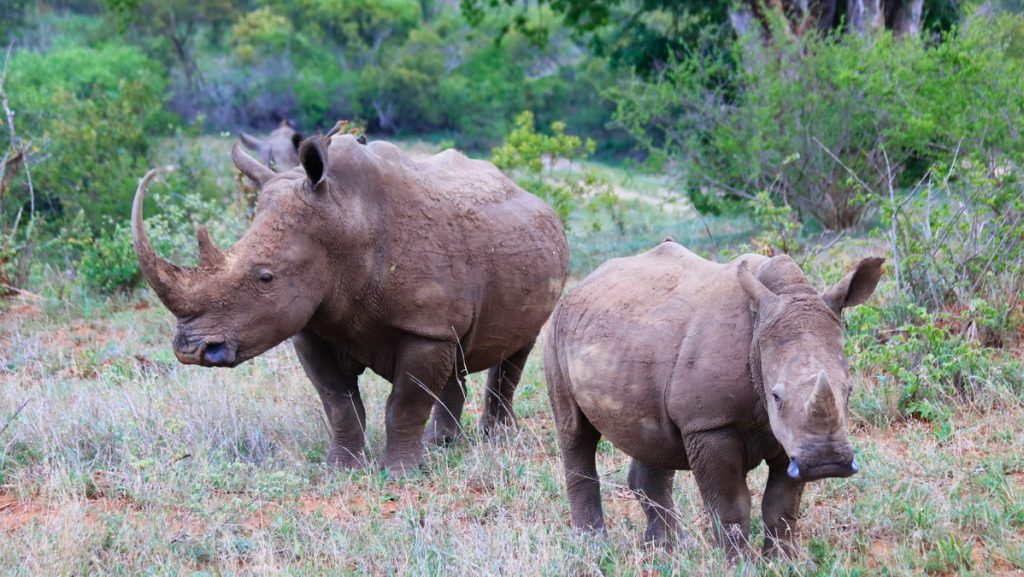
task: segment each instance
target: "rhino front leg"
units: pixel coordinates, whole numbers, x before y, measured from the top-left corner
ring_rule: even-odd
[[[462,435],[460,420],[466,397],[466,390],[463,381],[459,378],[457,373],[453,373],[449,378],[440,396],[439,400],[434,403],[432,415],[424,439],[424,445],[442,446],[454,441]]]
[[[763,553],[766,557],[783,557],[793,562],[799,557],[798,541],[799,537],[798,526],[799,507],[804,485],[802,481],[791,479],[787,473],[789,462],[788,456],[783,453],[782,457],[769,463],[769,474],[762,503],[762,511],[765,528],[765,538]]]
[[[432,407],[442,393],[455,365],[456,344],[412,338],[399,349],[396,360],[392,391],[387,400],[385,418],[387,439],[381,465],[393,475],[401,476],[419,468],[423,457],[423,439],[426,423]]]
[[[515,426],[515,415],[513,407],[513,396],[520,379],[528,357],[533,347],[531,343],[511,355],[489,370],[485,390],[484,397],[485,412],[481,419],[480,428],[482,433],[487,436],[493,434],[498,426]]]
[[[725,548],[730,559],[734,560],[741,555],[747,556],[751,554],[749,542],[751,498],[746,481],[746,470],[744,465],[745,447],[738,434],[730,429],[720,429],[691,435],[685,439],[685,448],[703,501],[715,524],[714,531],[716,539]]]
[[[327,459],[330,465],[346,468],[360,468],[366,465],[364,450],[365,411],[358,387],[358,376],[363,369],[314,333],[304,331],[293,337],[292,343],[305,372],[320,396],[331,429],[332,439]]]

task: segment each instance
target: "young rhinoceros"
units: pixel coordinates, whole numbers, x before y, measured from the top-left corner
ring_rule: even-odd
[[[517,187],[490,163],[469,159],[452,149],[422,161],[413,161],[388,142],[361,144],[351,135],[338,135],[327,141],[318,138],[304,142],[300,151],[301,167],[277,175],[235,146],[231,153],[237,168],[262,186],[259,205],[252,225],[231,249],[220,251],[202,226],[198,231],[200,265],[194,268],[181,268],[157,257],[146,236],[142,219],[143,193],[154,172],[147,174],[136,193],[132,213],[133,244],[146,279],[178,321],[173,351],[182,363],[232,368],[291,337],[301,364],[321,397],[333,437],[328,456],[333,465],[363,466],[365,413],[356,379],[367,367],[394,384],[386,406],[386,445],[380,465],[399,473],[419,465],[425,426],[434,401],[439,398],[429,442],[444,442],[457,436],[465,394],[458,375],[489,368],[481,428],[487,433],[496,424],[514,422],[511,399],[529,351],[561,292],[568,270],[567,244],[558,216],[545,202]]]
[[[644,254],[606,262],[563,298],[553,314],[546,336],[545,370],[560,441],[573,524],[580,529],[604,531],[595,453],[601,435],[632,457],[627,483],[639,500],[649,520],[645,535],[648,541],[671,541],[677,534],[671,490],[675,470],[692,470],[705,505],[716,521],[716,536],[732,555],[746,551],[750,524],[751,499],[745,478],[763,459],[770,467],[762,506],[768,554],[794,555],[798,508],[804,482],[823,478],[852,476],[857,470],[853,448],[847,440],[848,365],[843,350],[842,308],[862,303],[877,287],[884,258],[864,258],[842,281],[822,294],[816,293],[792,258],[746,255],[728,264],[710,263],[673,242],[665,242]]]

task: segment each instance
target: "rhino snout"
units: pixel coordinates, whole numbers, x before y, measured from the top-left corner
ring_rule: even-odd
[[[812,447],[807,447],[797,456],[792,457],[787,472],[788,476],[796,480],[809,481],[833,477],[839,478],[852,476],[860,470],[855,458],[853,445],[844,444],[839,447],[828,446]]]
[[[237,348],[222,337],[190,338],[186,335],[180,333],[174,340],[174,352],[179,361],[184,364],[194,364],[209,367],[231,367],[237,365]]]

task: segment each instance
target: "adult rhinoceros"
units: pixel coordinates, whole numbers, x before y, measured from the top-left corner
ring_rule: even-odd
[[[560,441],[573,522],[578,529],[604,531],[595,450],[602,435],[633,458],[627,484],[638,497],[648,519],[647,540],[672,540],[677,532],[671,490],[675,470],[692,470],[707,510],[720,522],[718,537],[732,554],[746,549],[750,523],[751,497],[744,477],[763,460],[770,468],[762,505],[767,553],[793,554],[800,497],[805,482],[828,477],[845,477],[858,471],[846,434],[849,375],[843,348],[842,309],[865,301],[879,282],[883,258],[866,258],[836,285],[819,295],[791,258],[746,255],[728,264],[710,263],[673,242],[665,242],[644,254],[606,262],[563,299],[553,314],[546,337],[545,370]]]
[[[356,379],[367,367],[394,384],[386,405],[386,446],[380,464],[398,473],[416,466],[421,460],[425,424],[435,399],[439,399],[428,441],[441,442],[456,436],[465,395],[458,374],[489,369],[481,428],[488,433],[496,424],[513,422],[512,397],[527,355],[561,292],[568,270],[567,243],[558,217],[547,204],[519,188],[489,163],[470,159],[451,149],[423,161],[413,161],[389,143],[359,144],[352,135],[339,135],[329,139],[308,139],[300,149],[301,167],[277,175],[235,146],[231,154],[237,169],[261,185],[260,203],[252,225],[233,247],[221,252],[202,226],[197,231],[200,265],[186,269],[160,259],[147,240],[142,217],[143,193],[154,172],[145,175],[136,194],[132,214],[133,243],[145,278],[178,321],[173,351],[182,363],[231,368],[290,338],[306,373],[321,397],[334,438],[328,456],[336,466],[363,466],[365,413]]]

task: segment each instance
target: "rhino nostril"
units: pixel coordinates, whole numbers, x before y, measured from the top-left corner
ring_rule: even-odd
[[[202,357],[205,362],[212,364],[220,364],[229,362],[230,352],[228,346],[223,342],[209,342],[205,344],[202,353]]]

